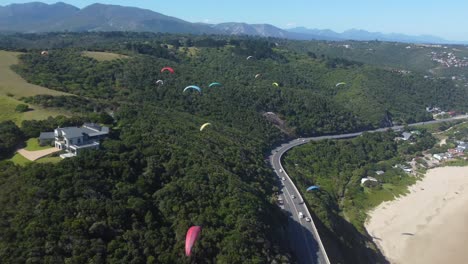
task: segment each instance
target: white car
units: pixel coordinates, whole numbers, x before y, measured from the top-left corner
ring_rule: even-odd
[[[310,222],[312,220],[308,217],[307,217],[304,219],[308,222]]]
[[[282,177],[282,181],[285,181],[286,180],[285,177]]]
[[[291,195],[291,198],[294,199],[296,198],[295,195]]]
[[[279,169],[279,172],[282,173],[284,171],[281,169]]]
[[[303,218],[304,216],[302,212],[299,212],[298,214],[299,218]]]

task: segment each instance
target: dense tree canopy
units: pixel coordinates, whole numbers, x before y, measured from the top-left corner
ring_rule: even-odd
[[[451,83],[425,79],[417,74],[405,76],[350,60],[329,58],[320,54],[302,54],[301,49],[289,47],[282,41],[241,37],[199,36],[140,33],[109,32],[105,33],[63,33],[12,35],[0,39],[0,48],[25,51],[14,70],[30,82],[76,95],[55,97],[40,95],[22,99],[27,103],[70,110],[80,117],[60,117],[39,121],[23,121],[20,133],[17,127],[4,124],[8,142],[3,143],[9,151],[22,133],[29,139],[57,127],[79,125],[86,121],[114,124],[110,137],[103,141],[102,148],[55,164],[30,164],[22,168],[5,161],[0,163],[0,262],[142,263],[287,263],[296,261],[285,241],[286,217],[274,203],[277,187],[265,157],[272,146],[293,136],[335,134],[398,123],[427,120],[432,117],[424,111],[426,106],[435,105],[449,109],[466,109],[463,91]],[[298,150],[286,158],[300,161],[300,165],[312,163],[309,175],[295,177],[302,186],[318,182],[324,186],[325,193],[310,203],[332,237],[347,239],[345,250],[355,248],[358,255],[353,259],[371,262],[379,257],[367,258],[365,241],[357,230],[349,236],[346,229],[333,228],[349,224],[339,212],[355,213],[360,207],[350,205],[352,200],[363,199],[357,180],[372,163],[415,151],[419,146],[396,147],[389,133],[362,137],[350,142],[321,142],[309,148],[324,155],[316,157],[304,150]],[[191,225],[203,225],[202,235],[190,259],[183,255],[183,243],[186,230]],[[83,55],[83,50],[123,53],[129,57],[108,61],[99,61]],[[284,125],[280,130],[262,115],[272,111]],[[199,85],[203,92],[182,92],[187,85]],[[400,174],[396,172],[384,180],[394,184]],[[361,214],[349,218],[356,229]],[[198,128],[207,121],[213,124],[201,133]],[[166,66],[174,68],[175,74],[160,71]],[[223,86],[207,87],[211,82],[220,82]],[[49,56],[40,56],[40,50],[49,50]],[[156,80],[164,80],[164,85],[156,84]],[[348,84],[337,87],[338,81]]]

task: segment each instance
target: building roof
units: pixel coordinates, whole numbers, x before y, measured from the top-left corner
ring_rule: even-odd
[[[83,132],[82,128],[76,127],[66,127],[64,128],[57,128],[57,130],[60,130],[65,137],[70,138],[74,138],[83,136]]]
[[[412,136],[412,134],[408,132],[403,132],[402,135],[404,140],[409,140]]]
[[[55,136],[54,132],[41,132],[39,138],[40,140],[44,140],[53,139],[55,138]]]
[[[84,134],[88,135],[89,137],[93,137],[97,136],[106,135],[110,132],[108,127],[102,127],[96,124],[91,123],[87,123],[82,127],[73,127],[57,128],[57,130],[59,130],[68,138],[73,138],[80,137]]]

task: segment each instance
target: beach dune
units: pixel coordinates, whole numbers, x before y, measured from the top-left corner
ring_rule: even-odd
[[[436,263],[468,263],[468,167],[442,167],[429,170],[422,180],[409,188],[410,193],[393,201],[383,203],[370,212],[366,225],[367,230],[388,260],[392,263],[404,264],[409,263],[423,263],[427,264]]]

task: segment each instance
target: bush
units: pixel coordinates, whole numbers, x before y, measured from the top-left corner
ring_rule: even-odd
[[[17,112],[21,112],[19,113],[25,112],[29,110],[29,106],[25,104],[20,104],[16,106],[15,111]]]

